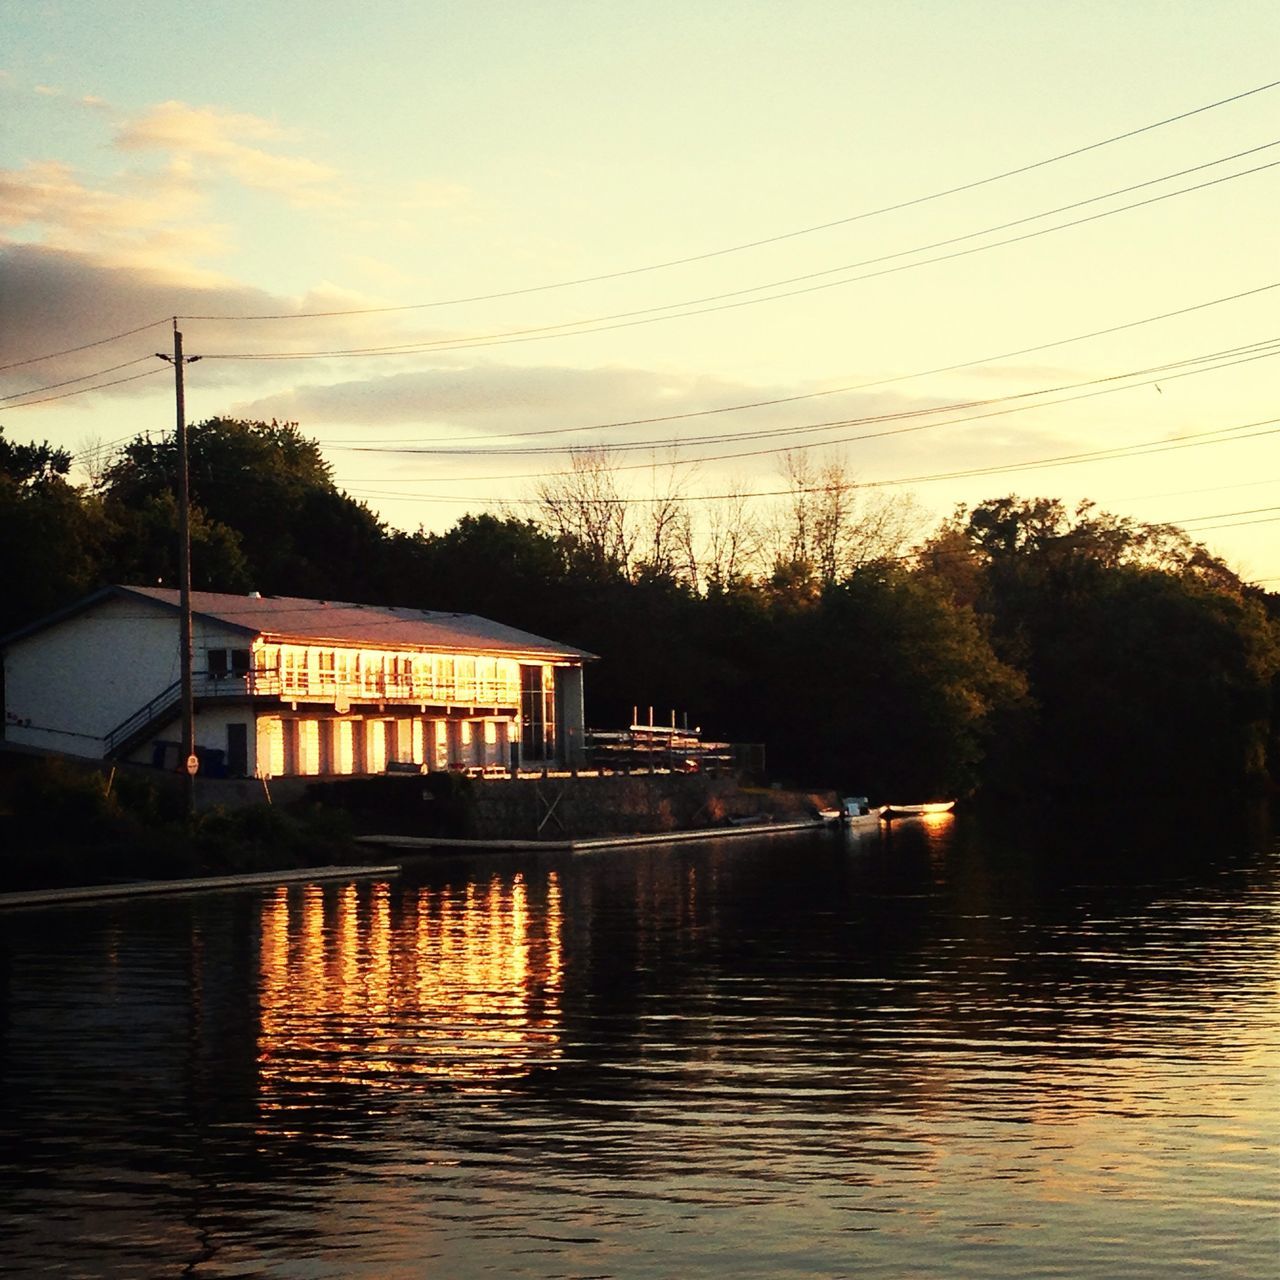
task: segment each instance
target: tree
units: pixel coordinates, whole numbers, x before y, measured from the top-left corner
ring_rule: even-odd
[[[378,597],[384,529],[370,510],[338,490],[317,443],[304,437],[296,424],[215,418],[190,427],[188,445],[190,489],[193,512],[193,581],[214,588],[241,589],[247,585],[265,592],[366,600]],[[123,532],[118,552],[121,564],[164,562],[161,544],[168,535],[161,516],[166,498],[175,488],[176,445],[171,436],[157,441],[142,435],[130,443],[106,472],[101,490],[106,510]],[[199,547],[194,533],[200,521],[210,536],[204,549]],[[160,540],[150,545],[129,543],[129,535]],[[152,517],[139,523],[133,515],[150,509]]]
[[[684,494],[688,473],[681,479],[673,457],[664,468],[655,460],[650,475],[652,495],[643,503],[637,547],[639,555],[636,571],[638,577],[666,578],[688,584],[697,584],[697,569],[693,541],[692,519]]]
[[[764,547],[764,536],[750,496],[742,480],[733,480],[725,496],[709,507],[701,583],[709,592],[725,591],[743,583],[758,571]]]
[[[0,427],[0,545],[6,550],[0,561],[0,635],[57,608],[97,585],[103,528],[99,509],[83,502],[80,493],[67,480],[71,459],[68,452],[47,444],[16,444],[6,439]]]
[[[1175,528],[1134,522],[1081,503],[1072,513],[1056,500],[1007,497],[958,513],[921,555],[930,572],[948,581],[953,599],[971,595],[1002,658],[1025,672],[1035,711],[1026,736],[994,763],[994,778],[1007,789],[1121,794],[1186,793],[1260,784],[1264,771],[1275,674],[1280,668],[1275,625],[1227,567]]]
[[[777,648],[769,741],[783,747],[803,777],[890,798],[902,795],[934,797],[967,793],[979,780],[986,751],[1000,729],[1016,715],[1025,698],[1025,681],[1017,671],[998,659],[973,613],[932,590],[924,580],[895,567],[861,570],[824,592],[817,608],[792,614]]]
[[[582,569],[597,577],[626,576],[630,570],[636,536],[625,503],[618,488],[614,466],[607,450],[602,448],[573,450],[569,470],[539,481],[537,489],[541,525],[560,541],[566,552]]]
[[[774,569],[790,565],[790,573],[802,575],[802,566],[808,566],[818,582],[828,586],[871,564],[900,557],[922,522],[922,512],[912,497],[871,491],[856,484],[842,457],[834,454],[816,464],[806,451],[790,451],[783,456],[784,474],[790,488],[781,516],[775,524]]]
[[[71,456],[68,451],[54,447],[46,441],[39,444],[17,444],[6,439],[0,426],[0,483],[25,488],[52,481],[57,477],[65,478],[70,470]]]
[[[389,537],[385,560],[389,581],[388,596],[400,603],[426,609],[472,612],[535,632],[566,639],[556,629],[558,619],[564,615],[566,566],[561,546],[532,521],[486,514],[462,516],[451,529],[441,534],[396,534]]]

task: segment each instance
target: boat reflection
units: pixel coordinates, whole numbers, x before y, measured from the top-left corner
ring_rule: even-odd
[[[554,871],[531,883],[522,873],[456,886],[391,888],[387,883],[278,890],[263,903],[261,926],[258,1056],[259,1103],[266,1108],[335,1087],[444,1082],[456,1089],[484,1089],[521,1076],[558,1058],[562,1050],[562,894]]]

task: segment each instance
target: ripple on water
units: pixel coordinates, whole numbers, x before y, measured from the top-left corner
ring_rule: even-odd
[[[455,864],[397,884],[330,885],[9,917],[4,935],[0,1033],[0,1246],[13,1273],[58,1276],[472,1276],[1051,1277],[1258,1276],[1275,1260],[1278,1014],[1275,992],[1280,935],[1280,874],[1275,856],[1236,857],[1142,884],[1036,880],[990,851],[934,830],[917,849],[905,824],[888,854],[798,842],[484,867]]]

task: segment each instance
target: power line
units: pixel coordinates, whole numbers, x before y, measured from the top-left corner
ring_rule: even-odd
[[[1117,143],[1275,88],[1280,84],[1278,80],[1040,160],[939,191],[808,227],[676,259],[597,275],[484,294],[403,305],[300,313],[269,313],[230,315],[188,315],[177,317],[182,320],[284,320],[341,317],[370,314],[384,314],[496,300],[617,279],[638,274],[699,262],[768,245],[914,207],[943,198],[973,190]]]
[[[143,356],[103,369],[58,382],[34,387],[22,392],[11,393],[0,397],[0,401],[14,400],[43,391],[54,389],[84,381],[139,364],[149,360],[151,356]]]
[[[1213,520],[1229,518],[1246,515],[1257,515],[1280,511],[1280,505],[1262,508],[1210,514],[1201,516],[1192,516],[1161,522],[1180,525],[1198,522],[1204,520]]]
[[[8,410],[21,409],[76,396],[143,379],[165,371],[161,369],[153,369],[142,373],[100,384],[75,390],[7,406]]]
[[[1259,431],[1247,436],[1233,434],[1280,423],[1280,416],[1191,434],[1171,443],[1164,438],[1121,446],[1000,465],[872,481],[855,481],[852,487],[856,489],[895,487],[940,481],[976,478],[1099,461],[1121,460],[1128,457],[1248,440],[1277,434],[1276,430]],[[794,493],[818,493],[830,491],[831,485],[812,486],[740,493],[689,494],[678,497],[681,502],[715,501],[740,498],[749,499],[788,496]],[[352,496],[395,499],[401,501],[462,504],[488,502],[486,498],[403,494],[372,490],[349,490]],[[659,497],[600,497],[600,503],[622,505],[645,505],[669,500],[665,496]],[[542,499],[505,498],[501,501],[524,505],[538,505]]]
[[[1223,485],[1200,487],[1194,489],[1126,497],[1120,500],[1127,503],[1161,500],[1181,496],[1189,496],[1221,491],[1280,484],[1280,475],[1261,480],[1255,480]]]
[[[926,430],[1024,411],[1030,408],[1044,408],[1157,383],[1167,382],[1280,354],[1280,347],[1273,347],[1260,353],[1256,352],[1206,367],[1176,370],[1176,366],[1163,366],[1083,381],[1072,386],[1095,388],[1034,405],[1022,403],[999,409],[985,408],[982,412],[936,422],[916,423],[831,440],[789,444],[770,448],[671,460],[668,465],[675,467],[772,455],[790,450],[798,452],[818,447],[851,443]],[[492,476],[439,477],[437,482],[450,483],[553,479],[574,474],[572,470],[551,472],[515,473]],[[809,426],[798,430],[825,430],[880,421],[890,421],[910,415],[906,412]],[[646,469],[648,464],[621,463],[611,469],[618,472]],[[1050,388],[1006,398],[996,403],[1046,394],[1061,388]],[[1124,385],[1102,385],[1145,375],[1144,380]],[[382,452],[413,455],[412,449],[395,449]],[[944,406],[923,413],[948,412],[951,407]],[[779,431],[769,434],[774,436],[786,433]]]
[[[926,370],[892,376],[867,382],[786,396],[650,417],[627,419],[563,428],[549,428],[518,432],[505,432],[490,436],[490,440],[527,438],[616,429],[626,427],[661,423],[767,407],[875,388],[1037,353],[1057,347],[1105,336],[1245,298],[1280,287],[1280,280],[1259,287],[1170,311],[1074,336]],[[410,443],[429,444],[456,438],[451,435],[413,439]],[[327,443],[326,447],[336,447],[360,442],[341,439]],[[398,442],[393,440],[381,442],[387,446]]]
[[[898,421],[1033,398],[1064,390],[1114,381],[1150,373],[1160,373],[1231,356],[1255,354],[1260,357],[1280,353],[1279,339],[1271,338],[1256,343],[1131,371],[1000,396],[787,427],[771,427],[753,431],[722,433],[701,436],[617,443],[607,446],[610,454],[659,449],[678,448],[790,436],[876,422]],[[580,452],[583,446],[568,445],[501,447],[479,446],[427,447],[415,446],[359,445],[355,446],[330,446],[342,451],[368,453],[384,453],[408,456],[461,457],[540,456]]]
[[[170,318],[166,317],[141,326],[76,346],[13,362],[0,366],[1,372],[65,355],[76,353],[123,339],[170,322]]]
[[[1269,517],[1261,519],[1239,521],[1227,524],[1208,526],[1190,532],[1197,535],[1201,533],[1231,529],[1275,522],[1280,521],[1280,517]]]
[[[787,279],[760,286],[663,305],[557,323],[463,337],[361,348],[331,349],[297,352],[213,352],[205,358],[224,360],[278,361],[406,355],[437,351],[451,351],[595,333],[701,315],[795,297],[957,259],[1061,231],[1275,168],[1280,161],[1273,162],[1055,225],[988,243],[833,281],[827,281],[761,297],[745,298],[743,294],[788,283]],[[927,250],[932,246],[924,245],[837,268],[847,270]],[[1117,194],[1113,192],[1033,216],[1043,217]],[[1000,229],[991,227],[955,239],[969,239]]]

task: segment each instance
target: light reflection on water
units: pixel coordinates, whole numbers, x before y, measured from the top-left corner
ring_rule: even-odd
[[[1280,868],[1271,840],[1178,837],[1137,875],[1044,836],[977,837],[951,816],[864,837],[771,840],[522,863],[445,863],[400,880],[122,904],[0,917],[0,1252],[7,1273],[60,1276],[711,1276],[1252,1277],[1273,1273],[1277,1253]]]
[[[258,1055],[259,1106],[265,1111],[296,1105],[311,1085],[350,1084],[402,1086],[415,1076],[431,1077],[461,1089],[520,1075],[559,1056],[562,921],[558,877],[553,870],[539,880],[532,914],[525,874],[466,882],[460,890],[422,886],[410,891],[383,883],[367,886],[280,888],[262,904]]]

